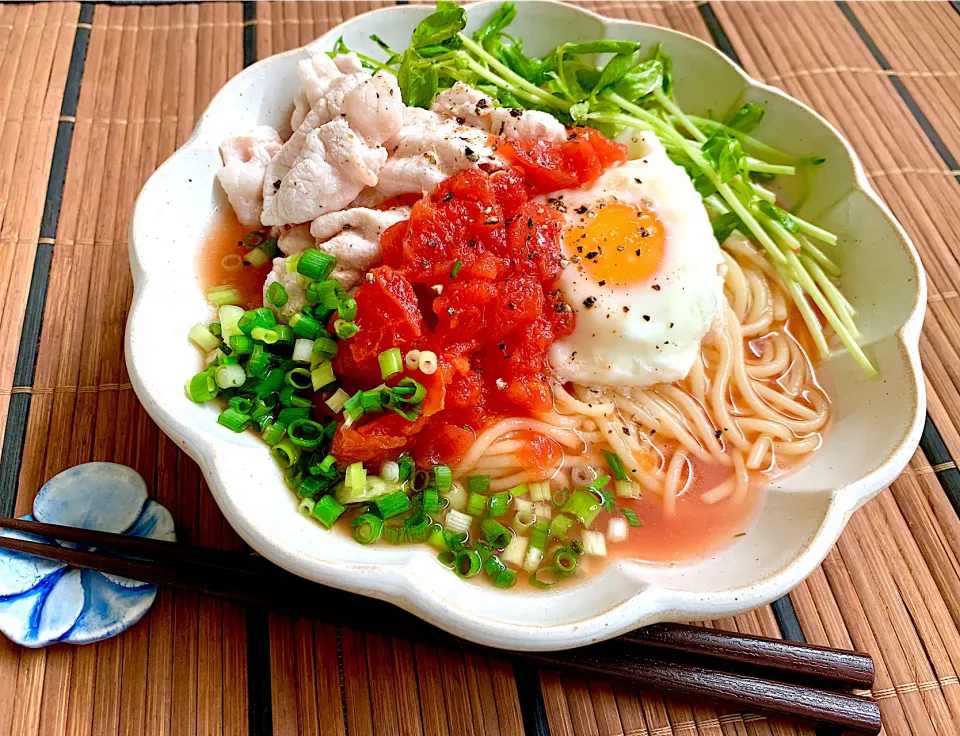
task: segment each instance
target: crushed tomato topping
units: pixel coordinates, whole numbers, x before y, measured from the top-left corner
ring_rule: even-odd
[[[411,422],[393,413],[364,417],[355,425],[338,429],[331,451],[342,467],[357,460],[374,466],[411,449],[418,465],[458,464],[480,430],[501,417],[525,415],[552,409],[547,352],[551,344],[573,332],[573,312],[552,288],[562,268],[563,217],[553,208],[530,201],[537,194],[590,183],[611,165],[626,160],[626,149],[594,130],[574,129],[563,144],[540,141],[500,141],[499,150],[514,167],[493,173],[466,169],[441,182],[432,194],[413,203],[410,219],[390,227],[381,237],[383,265],[373,269],[356,293],[358,334],[341,342],[333,367],[349,390],[372,389],[382,382],[377,355],[390,348],[433,351],[438,357],[438,370],[432,375],[413,374],[428,390],[420,417]]]

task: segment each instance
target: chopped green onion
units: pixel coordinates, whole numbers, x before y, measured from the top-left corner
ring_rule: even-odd
[[[456,558],[456,552],[449,550],[443,550],[438,554],[437,558],[444,566],[453,569]]]
[[[342,388],[338,388],[336,392],[325,401],[327,407],[335,414],[340,413],[343,409],[345,403],[350,399],[349,395]],[[322,386],[318,388],[315,384],[314,390],[319,390]],[[319,366],[314,372],[321,370]],[[324,378],[322,373],[319,380]],[[329,363],[324,365],[330,365]],[[332,364],[331,371],[332,373]]]
[[[221,328],[221,336],[223,340],[228,341],[231,336],[237,334],[241,334],[238,324],[240,319],[244,313],[243,309],[234,305],[223,305],[218,311],[218,317]]]
[[[343,410],[349,420],[354,421],[358,419],[363,415],[364,411],[362,404],[363,391],[359,391],[344,403]]]
[[[529,491],[529,487],[528,484],[520,484],[510,489],[509,488],[509,493],[512,497],[517,498],[527,495]],[[531,497],[533,501],[537,501],[541,499]]]
[[[517,573],[514,571],[505,569],[498,574],[493,580],[494,585],[501,588],[509,588],[515,585],[517,577]]]
[[[277,323],[274,313],[269,309],[261,307],[253,310],[249,310],[245,312],[238,322],[238,326],[243,334],[252,335],[253,330],[258,327],[268,329],[275,327]]]
[[[304,449],[310,450],[317,449],[325,438],[324,428],[320,423],[307,419],[298,419],[291,423],[287,429],[287,433],[290,440],[293,444]]]
[[[344,340],[351,337],[359,332],[359,327],[353,322],[339,319],[335,321],[334,326],[335,331],[339,339]]]
[[[558,539],[563,540],[565,539],[570,526],[572,525],[573,521],[572,517],[560,514],[551,521],[549,529],[551,535]]]
[[[431,489],[424,492],[423,505],[424,512],[430,514],[435,514],[441,511],[446,506],[446,500],[440,496],[439,491]]]
[[[310,411],[308,408],[292,407],[286,407],[280,411],[277,417],[277,421],[287,425],[298,419],[305,419],[310,417]]]
[[[335,497],[331,495],[326,495],[317,500],[312,512],[313,516],[323,523],[327,528],[331,528],[336,520],[346,511],[346,507],[338,502]]]
[[[216,349],[220,345],[221,340],[200,322],[191,328],[188,334],[189,339],[199,346],[203,351],[209,352]]]
[[[480,475],[478,476],[467,476],[467,489],[473,493],[484,493],[490,490],[490,475]]]
[[[295,341],[294,348],[291,358],[294,361],[300,363],[312,363],[313,359],[313,350],[314,340],[300,337]]]
[[[554,555],[554,566],[558,572],[569,575],[575,571],[578,563],[578,559],[577,555],[567,549],[558,549]]]
[[[503,525],[499,522],[490,518],[482,520],[481,527],[481,531],[485,540],[494,547],[502,549],[508,545],[512,536],[511,532]]]
[[[392,391],[395,395],[403,397],[402,400],[408,404],[416,404],[420,403],[426,398],[427,390],[422,384],[411,378],[405,376]],[[412,394],[407,392],[412,390]]]
[[[602,505],[595,495],[588,491],[582,490],[576,490],[564,504],[561,510],[576,517],[585,528],[589,528],[602,507]]]
[[[629,508],[620,508],[619,510],[626,519],[629,525],[634,528],[642,527],[643,525],[635,511]]]
[[[361,392],[361,406],[365,414],[381,411],[384,407],[385,395],[381,389],[373,389],[375,390]]]
[[[244,266],[244,259],[238,254],[232,253],[224,256],[221,260],[221,266],[225,272],[235,272],[241,270]]]
[[[255,343],[247,364],[247,371],[249,375],[261,379],[265,377],[269,368],[270,360],[270,356],[261,344]]]
[[[293,314],[289,321],[289,325],[297,336],[311,340],[317,337],[320,331],[321,327],[320,323],[312,317],[300,312]]]
[[[317,249],[309,249],[302,252],[296,266],[296,272],[300,274],[316,281],[324,281],[332,272],[336,265],[336,258],[324,252]]]
[[[505,491],[490,494],[489,511],[490,517],[499,517],[506,513],[508,509],[510,500],[510,494]]]
[[[256,268],[266,265],[270,259],[269,255],[260,247],[256,247],[249,251],[244,255],[242,260],[248,264]]]
[[[250,336],[254,339],[272,345],[279,341],[281,335],[275,330],[262,327],[256,327],[251,330]]]
[[[479,573],[482,566],[482,562],[480,556],[476,551],[468,549],[462,549],[456,553],[454,564],[454,570],[458,576],[465,579],[473,577]]]
[[[401,489],[375,501],[383,519],[391,518],[406,511],[410,508],[410,500]]]
[[[215,337],[221,337],[222,333],[221,328],[221,324],[218,322],[212,322],[208,325],[208,329]]]
[[[357,303],[355,299],[351,298],[348,298],[341,301],[337,309],[340,319],[351,321],[355,319],[357,315]]]
[[[394,545],[399,545],[405,543],[405,531],[404,522],[399,519],[395,519],[384,524],[384,538],[387,543]]]
[[[281,467],[286,469],[294,466],[299,461],[301,454],[301,450],[288,439],[284,439],[276,444],[272,449],[272,454],[275,460]]]
[[[420,491],[426,489],[430,484],[431,478],[429,472],[422,470],[418,470],[414,473],[413,480],[413,487],[415,491]]]
[[[218,415],[218,423],[237,433],[242,432],[249,426],[250,416],[240,412],[232,407],[228,407]]]
[[[336,460],[334,456],[327,454],[321,462],[314,466],[311,466],[310,470],[311,474],[317,475],[329,478],[337,478],[338,476],[335,466]]]
[[[265,298],[268,303],[280,309],[287,304],[289,298],[285,287],[279,282],[272,282],[265,292]]]
[[[570,492],[568,488],[560,488],[553,492],[552,501],[553,505],[558,508],[562,508],[569,498]]]
[[[254,402],[250,399],[240,396],[233,396],[228,400],[228,405],[243,414],[252,414],[254,407]]]
[[[487,503],[487,496],[477,493],[470,493],[467,506],[467,514],[477,517],[483,515],[486,509]]]
[[[286,425],[276,420],[274,423],[264,429],[262,433],[262,438],[267,445],[272,447],[279,443],[286,433]]]
[[[360,493],[365,489],[366,477],[367,474],[362,462],[357,461],[351,464],[346,468],[344,481],[346,488],[354,493]]]
[[[233,305],[239,305],[242,300],[241,295],[237,289],[230,285],[221,285],[207,288],[204,293],[207,301],[216,306]]]
[[[247,355],[252,353],[255,344],[253,339],[243,334],[236,334],[229,337],[229,346],[231,350],[231,354],[242,355]]]
[[[545,550],[549,531],[549,524],[545,521],[537,521],[533,526],[530,537],[530,548],[542,551]]]
[[[379,354],[378,359],[382,379],[386,380],[403,371],[403,364],[401,352],[399,348],[394,347]]]
[[[600,492],[598,491],[608,485],[611,479],[609,475],[604,474],[598,477],[598,478],[588,485],[588,489]]]
[[[293,344],[295,336],[293,329],[287,325],[276,325],[273,329],[273,331],[276,335],[276,342],[282,344]]]
[[[297,510],[302,515],[310,519],[315,503],[312,498],[302,498]]]
[[[222,365],[216,369],[216,383],[222,389],[237,388],[243,385],[246,380],[246,374],[243,368],[238,365]]]
[[[290,387],[296,390],[303,390],[309,388],[311,384],[311,374],[309,370],[301,367],[290,369],[285,375],[285,383]]]
[[[319,391],[324,387],[334,382],[336,379],[331,361],[324,361],[311,371],[312,387],[314,391]],[[338,388],[338,392],[344,394],[344,403],[349,396]],[[328,406],[330,405],[328,400]]]
[[[286,371],[280,366],[269,371],[266,377],[260,382],[256,388],[257,395],[262,398],[280,390],[284,384],[285,376]]]
[[[452,485],[452,472],[448,466],[438,465],[433,468],[434,481],[437,489],[440,491],[446,491],[450,489]]]
[[[186,395],[193,401],[197,403],[203,403],[211,400],[216,397],[219,391],[214,376],[208,371],[204,371],[192,377],[186,384]]]
[[[410,478],[415,466],[412,456],[408,453],[402,453],[398,459],[399,473],[398,481],[404,482]]]
[[[354,518],[351,524],[352,534],[353,538],[358,542],[365,545],[375,542],[381,538],[384,526],[382,520],[376,515],[367,513]]]
[[[404,523],[404,535],[405,541],[412,543],[419,543],[425,541],[431,532],[431,522],[429,517],[422,512],[408,517]]]
[[[507,568],[500,556],[494,554],[487,557],[487,559],[483,561],[483,570],[489,577],[494,578]]]
[[[337,355],[338,349],[336,341],[329,337],[320,336],[315,339],[313,346],[313,354],[321,357],[325,359],[331,359]]]
[[[603,454],[614,478],[619,481],[627,480],[628,476],[624,466],[618,455],[608,450],[603,450]]]
[[[343,292],[342,287],[338,281],[331,279],[320,283],[312,284],[307,288],[306,293],[307,299],[312,302],[320,304],[331,311],[339,308]]]
[[[605,490],[600,490],[599,493],[601,494],[603,509],[609,513],[615,513],[615,497],[612,492]]]
[[[641,490],[639,484],[629,480],[617,480],[615,483],[615,495],[619,497],[628,498],[641,498]]]
[[[450,279],[456,279],[459,272],[463,265],[463,263],[459,260],[455,260],[451,268],[450,275]]]
[[[435,523],[430,526],[430,533],[427,539],[427,544],[441,551],[448,549],[444,532],[441,525]]]
[[[561,574],[556,568],[552,567],[543,567],[535,570],[530,577],[530,584],[539,589],[547,589],[560,582]]]
[[[322,490],[323,486],[322,482],[316,477],[303,477],[300,483],[298,490],[298,494],[302,497],[314,497]]]

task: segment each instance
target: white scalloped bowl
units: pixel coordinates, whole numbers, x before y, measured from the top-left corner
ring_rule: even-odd
[[[505,591],[462,581],[441,567],[429,550],[362,546],[296,514],[297,499],[286,489],[267,449],[253,433],[237,435],[217,424],[214,407],[193,404],[184,396],[184,381],[198,369],[198,351],[186,340],[189,327],[211,315],[196,276],[197,250],[206,227],[226,199],[216,183],[219,141],[262,123],[284,128],[298,84],[295,65],[313,50],[327,50],[341,34],[351,48],[376,54],[368,34],[377,33],[395,47],[406,48],[413,27],[430,9],[422,6],[391,7],[351,19],[304,48],[265,59],[231,79],[208,106],[189,141],[152,175],[137,200],[131,227],[130,250],[135,289],[126,338],[126,357],[135,391],[151,416],[201,467],[217,502],[229,522],[255,550],[288,570],[315,581],[392,602],[453,633],[476,642],[518,650],[558,649],[592,643],[653,622],[713,619],[742,612],[781,597],[813,571],[837,539],[852,512],[896,479],[918,444],[926,404],[917,348],[925,304],[925,279],[916,251],[886,206],[876,197],[851,147],[833,127],[805,105],[748,77],[715,49],[690,36],[658,27],[607,19],[573,7],[533,0],[522,3],[514,31],[524,38],[529,51],[542,54],[559,43],[608,37],[637,40],[647,47],[661,41],[675,61],[676,89],[681,105],[690,112],[725,111],[748,100],[763,104],[768,111],[758,134],[766,142],[796,154],[825,156],[828,162],[817,169],[814,192],[801,213],[841,235],[845,292],[860,312],[859,321],[867,351],[880,369],[880,378],[868,380],[848,355],[839,352],[821,365],[820,372],[832,390],[836,418],[821,450],[799,471],[768,490],[766,502],[751,531],[728,548],[698,562],[652,568],[620,559],[589,580],[552,591]],[[490,15],[498,3],[483,2],[469,7],[471,29]]]

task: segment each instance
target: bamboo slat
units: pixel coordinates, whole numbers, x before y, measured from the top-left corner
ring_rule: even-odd
[[[887,734],[956,734],[960,718],[960,520],[944,489],[960,453],[960,226],[960,186],[948,158],[960,158],[960,14],[945,2],[828,4],[820,3],[685,3],[608,1],[581,3],[597,13],[679,29],[709,42],[714,40],[704,17],[712,12],[748,71],[810,103],[848,134],[877,188],[914,238],[928,269],[931,301],[921,349],[931,395],[929,411],[943,444],[935,469],[921,451],[889,491],[860,511],[824,565],[790,595],[808,641],[864,649],[877,659],[876,687]],[[154,496],[174,512],[183,540],[239,550],[241,542],[221,517],[195,466],[151,423],[133,394],[122,358],[123,327],[131,294],[126,229],[135,193],[151,172],[187,138],[207,101],[243,64],[243,7],[236,3],[95,6],[76,110],[33,383],[15,390],[29,394],[29,411],[15,512],[26,513],[43,481],[72,464],[98,458],[130,464],[146,478]],[[89,647],[28,651],[0,640],[0,736],[28,734],[241,734],[249,732],[248,677],[248,631],[242,606],[162,591],[147,619],[120,637]],[[515,671],[507,664],[273,613],[268,629],[271,723],[274,734],[520,734],[529,704],[520,701]],[[74,3],[0,5],[0,433],[6,425],[21,330],[80,5]],[[538,682],[551,734],[661,736],[676,734],[808,736],[810,729],[544,671]],[[306,43],[343,20],[392,1],[355,1],[256,3],[256,51],[259,58]],[[772,609],[768,607],[712,625],[751,633],[781,635]],[[854,24],[858,23],[887,63],[884,70]],[[903,92],[930,124],[922,126]]]

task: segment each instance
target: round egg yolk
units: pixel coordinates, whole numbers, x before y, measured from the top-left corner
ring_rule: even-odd
[[[644,281],[655,273],[662,259],[664,247],[664,228],[653,212],[647,209],[619,202],[598,204],[583,214],[581,224],[568,227],[564,234],[565,249],[568,257],[579,256],[579,266],[598,282],[623,286]]]

